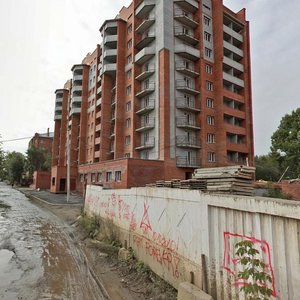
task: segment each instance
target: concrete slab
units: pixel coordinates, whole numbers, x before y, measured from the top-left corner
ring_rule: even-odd
[[[213,298],[209,295],[207,294],[196,286],[188,282],[183,282],[179,284],[177,300],[213,300]]]

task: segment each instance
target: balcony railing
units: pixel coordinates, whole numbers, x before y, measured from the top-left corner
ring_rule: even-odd
[[[143,82],[141,86],[141,90],[136,95],[136,97],[143,97],[153,92],[154,92],[155,88],[155,82]]]
[[[137,43],[136,47],[137,49],[141,49],[145,47],[152,42],[155,38],[155,33],[153,32],[148,31],[144,33],[143,33],[142,37],[140,41],[140,42]]]
[[[176,163],[177,167],[189,167],[196,168],[200,166],[199,161],[196,157],[181,156],[177,156],[176,159]]]
[[[199,8],[199,2],[196,0],[175,0],[173,1],[185,10],[188,11],[193,12],[197,11]]]
[[[154,24],[155,20],[154,16],[148,16],[144,19],[143,19],[139,26],[136,28],[136,32],[140,34],[146,31],[147,30]]]
[[[187,93],[194,95],[196,95],[200,93],[195,87],[195,83],[194,82],[190,80],[189,80],[180,79],[176,80],[176,89],[181,91]]]
[[[188,62],[184,60],[180,60],[175,62],[176,69],[177,71],[189,76],[194,77],[200,76],[199,75],[199,74],[195,69],[194,65],[190,62]]]
[[[137,132],[145,130],[151,129],[155,127],[155,118],[153,117],[149,117],[145,118],[142,118],[140,127],[136,129]]]
[[[197,137],[189,137],[185,135],[181,135],[183,136],[176,136],[176,145],[177,147],[192,148],[200,148],[200,144],[198,139],[195,138]]]
[[[183,117],[176,117],[176,123],[177,127],[187,128],[199,130],[200,128],[196,123],[196,121],[194,119],[188,118],[185,116]]]
[[[140,81],[144,80],[152,75],[155,71],[155,64],[148,64],[144,65],[141,69],[141,71],[139,75],[135,77],[137,78],[136,79]]]
[[[135,113],[137,114],[141,114],[146,113],[154,109],[155,107],[155,99],[149,99],[146,101],[147,100],[142,100],[141,103],[140,109]]]
[[[185,28],[180,26],[176,26],[175,28],[174,26],[174,32],[175,36],[182,40],[183,41],[190,44],[194,46],[195,45],[200,41],[195,37],[194,32],[190,30],[186,30]]]
[[[183,110],[199,112],[201,110],[198,108],[196,108],[195,101],[194,99],[188,99],[183,97],[180,97],[176,98],[176,107],[179,109],[183,109]]]
[[[155,145],[155,137],[153,136],[149,137],[147,139],[143,139],[140,145],[141,146],[136,147],[136,150],[141,150],[154,147]]]
[[[198,22],[197,21],[194,17],[193,14],[188,12],[181,9],[175,9],[174,12],[174,18],[183,24],[188,26],[192,28],[196,28],[198,26]]]

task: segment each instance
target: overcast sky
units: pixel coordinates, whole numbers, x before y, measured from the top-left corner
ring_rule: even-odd
[[[132,1],[128,0],[25,0],[0,0],[0,134],[3,140],[33,136],[35,132],[41,133],[46,132],[48,127],[53,131],[54,123],[53,119],[55,98],[54,91],[58,88],[62,88],[65,81],[71,77],[71,68],[73,64],[80,63],[84,56],[95,49],[97,43],[101,42],[98,29],[105,19],[115,17],[122,6],[126,6]],[[250,22],[251,38],[252,80],[255,147],[255,154],[267,154],[270,146],[270,137],[277,128],[282,117],[286,114],[299,107],[300,71],[300,36],[299,32],[300,24],[300,0],[224,0],[224,4],[236,12],[246,6],[247,12],[247,18]],[[16,142],[5,142],[3,146],[4,150],[26,152],[29,139]]]

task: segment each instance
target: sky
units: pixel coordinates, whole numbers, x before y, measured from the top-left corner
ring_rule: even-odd
[[[80,63],[88,52],[92,52],[101,41],[99,29],[105,19],[114,18],[122,7],[130,4],[131,0],[25,0],[0,0],[0,134],[3,141],[12,139],[32,137],[36,132],[45,133],[49,127],[52,132],[55,124],[53,120],[55,99],[54,90],[62,88],[67,79],[71,78],[71,67],[75,64]],[[299,16],[300,8],[300,0],[224,0],[225,5],[236,12],[245,7],[247,18],[250,22],[252,75],[253,117],[254,124],[255,154],[260,155],[268,153],[271,145],[271,135],[278,127],[281,119],[284,115],[299,107],[300,69],[300,20]],[[29,139],[3,143],[2,148],[7,151],[19,151],[25,153],[28,146]]]

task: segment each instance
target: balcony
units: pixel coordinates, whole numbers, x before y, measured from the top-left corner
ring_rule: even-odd
[[[72,97],[71,99],[71,103],[81,103],[82,101],[82,97],[76,96],[77,97]]]
[[[194,29],[197,28],[198,24],[198,23],[194,18],[192,13],[189,13],[181,9],[175,9],[174,14],[174,19],[185,25],[190,27]]]
[[[95,145],[100,144],[100,137],[96,137],[98,138],[95,138],[95,143],[94,141]]]
[[[97,82],[100,82],[101,81],[101,77],[100,73],[97,77]]]
[[[114,106],[116,103],[116,97],[114,94],[111,99],[111,106]]]
[[[188,118],[185,116],[181,117],[176,117],[176,125],[178,128],[191,129],[196,130],[200,130],[200,127],[197,125],[195,120],[190,118]]]
[[[136,29],[136,32],[140,34],[141,34],[148,30],[155,22],[155,18],[153,17],[146,17]]]
[[[177,156],[176,159],[176,166],[179,167],[197,168],[201,166],[200,165],[198,159],[194,157],[182,156]]]
[[[195,77],[199,76],[199,73],[195,71],[195,68],[193,64],[189,62],[185,61],[176,61],[175,63],[176,67],[176,71],[177,71],[183,74],[191,77]]]
[[[142,18],[149,14],[150,11],[154,8],[156,1],[154,0],[143,0],[140,5],[136,8],[135,12],[135,16],[139,18]]]
[[[175,3],[180,6],[180,7],[186,11],[194,13],[195,12],[199,9],[199,5],[198,1],[194,0],[174,0],[174,4]]]
[[[101,106],[102,98],[99,98],[96,102],[96,107]]]
[[[105,64],[103,68],[103,73],[112,74],[114,74],[116,71],[116,64]]]
[[[238,86],[239,87],[244,88],[244,81],[238,78],[239,77],[232,76],[232,75],[225,72],[223,72],[223,80]]]
[[[153,136],[149,137],[147,139],[143,139],[143,140],[140,145],[141,146],[139,146],[134,149],[138,150],[142,150],[152,148],[155,146],[155,137]]]
[[[193,95],[196,95],[200,93],[195,87],[195,83],[191,81],[181,79],[177,79],[179,80],[176,80],[176,89],[181,92],[186,93]]]
[[[98,70],[100,71],[102,69],[102,65],[101,61],[98,65]]]
[[[176,98],[176,108],[181,109],[188,111],[195,112],[200,112],[200,109],[199,109],[195,107],[195,100],[193,99],[188,99],[184,97],[180,97]]]
[[[199,41],[195,36],[193,32],[194,31],[188,30],[186,28],[179,26],[176,27],[174,27],[174,35],[185,43],[191,44],[191,45],[195,46]]]
[[[151,43],[155,38],[155,33],[153,32],[145,32],[142,36],[140,41],[137,43],[136,48],[140,50],[142,49]]]
[[[77,70],[79,72],[77,73],[82,73],[83,69],[83,65],[73,65],[72,69],[70,70],[74,73],[76,73]]]
[[[146,130],[153,129],[155,126],[155,118],[153,117],[148,117],[146,118],[142,118],[140,127],[136,129],[136,132],[141,132]]]
[[[73,85],[72,90],[72,92],[81,92],[82,90],[82,85],[77,85],[79,86]]]
[[[243,65],[228,57],[224,56],[223,57],[223,63],[243,73],[244,71],[244,67]]]
[[[112,63],[116,63],[117,55],[117,49],[108,49],[110,50],[105,50],[103,54],[104,59]]]
[[[184,44],[178,44],[180,45],[175,45],[175,50],[174,52],[179,55],[187,59],[194,61],[196,61],[200,59],[200,50]]]
[[[101,95],[102,91],[102,86],[101,86],[97,88],[97,95]]]
[[[94,153],[94,157],[97,158],[101,157],[100,156],[100,151],[95,151]]]
[[[108,20],[103,28],[103,30],[107,33],[112,35],[116,35],[117,33],[117,21]]]
[[[155,65],[153,64],[146,64],[148,65],[144,65],[141,69],[141,70],[140,74],[134,79],[141,81],[145,80],[146,79],[152,75],[154,74],[155,70]]]
[[[237,55],[240,59],[243,58],[243,51],[232,44],[224,40],[223,43],[224,48]]]
[[[154,92],[155,88],[155,82],[143,82],[141,85],[141,90],[136,95],[136,97],[141,98],[150,94],[153,92]]]
[[[242,35],[239,33],[235,31],[231,28],[225,25],[223,25],[223,31],[234,38],[242,43],[243,41],[243,35]]]
[[[176,145],[177,147],[186,148],[194,148],[198,149],[201,148],[200,145],[200,143],[198,139],[195,138],[197,137],[189,137],[185,135],[181,135],[183,136],[176,136]]]
[[[149,112],[155,108],[155,99],[147,99],[147,102],[146,100],[142,100],[141,103],[140,109],[135,113],[139,115],[141,114],[144,114]]]
[[[101,131],[101,123],[99,124],[97,124],[95,128],[95,130],[96,132]]]
[[[56,97],[55,102],[57,104],[61,103],[59,104],[61,104],[63,100],[63,97]]]
[[[117,35],[106,35],[104,38],[104,45],[110,48],[115,48],[116,50],[117,46]]]
[[[81,112],[81,107],[72,107],[70,111],[69,115],[78,114],[82,113]]]
[[[73,82],[79,82],[77,81],[82,82],[83,78],[83,75],[73,75]]]
[[[153,47],[145,47],[145,48],[138,52],[135,56],[135,62],[138,64],[142,64],[146,62],[152,58],[155,54],[155,48]]]
[[[55,114],[54,117],[54,121],[59,120],[63,119],[62,118],[62,114]]]

